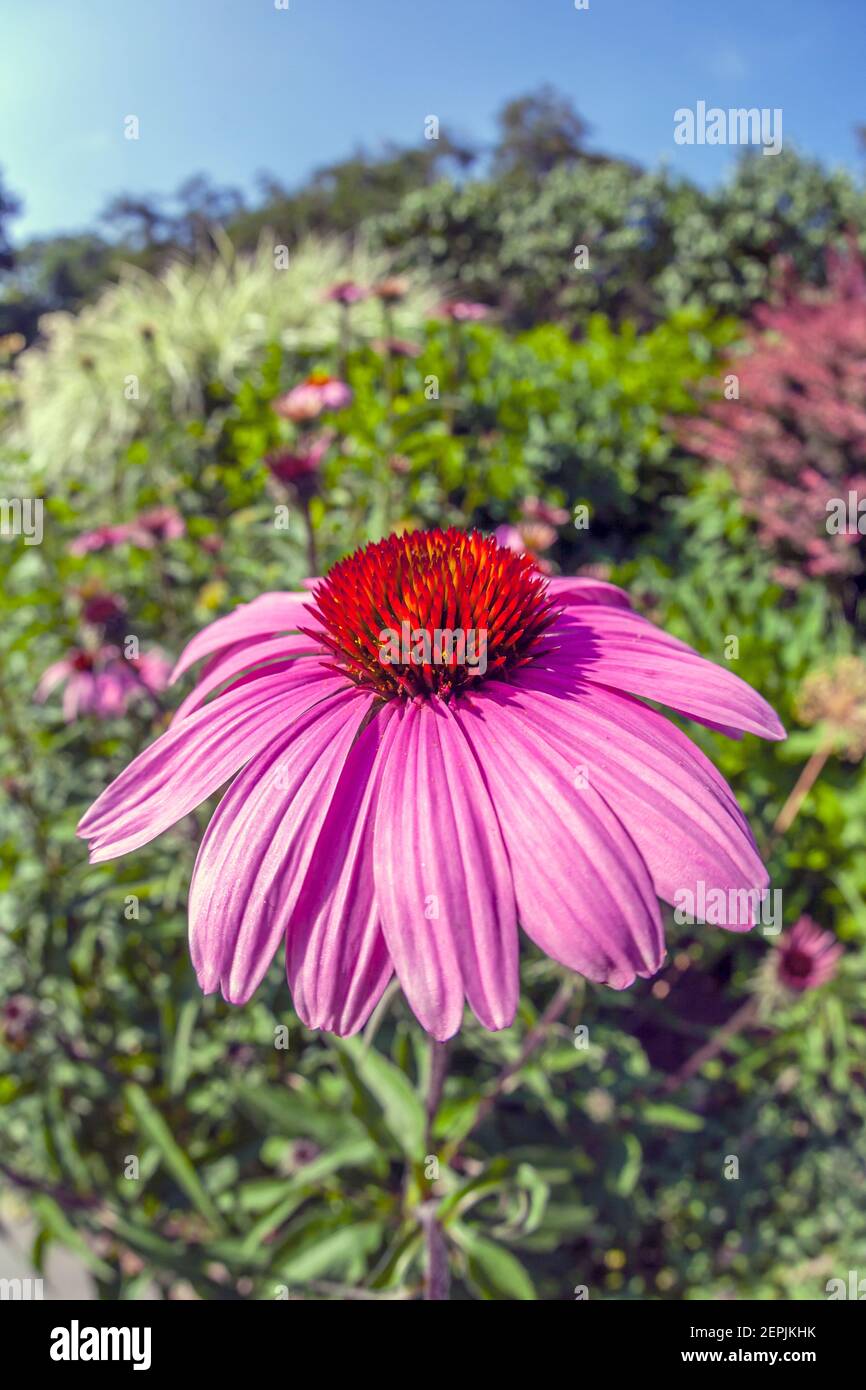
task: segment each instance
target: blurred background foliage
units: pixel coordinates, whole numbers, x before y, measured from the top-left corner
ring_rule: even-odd
[[[547,89],[508,104],[492,151],[448,139],[344,160],[292,192],[264,179],[258,206],[194,178],[170,201],[115,198],[99,232],[11,247],[5,234],[16,198],[0,193],[0,467],[4,496],[45,498],[43,544],[4,537],[0,678],[0,970],[3,976],[0,1176],[35,1218],[37,1267],[55,1241],[76,1250],[103,1297],[418,1297],[431,1203],[448,1246],[455,1298],[813,1298],[863,1263],[866,1246],[866,702],[862,674],[863,537],[822,535],[815,564],[815,499],[862,473],[864,189],[794,154],[742,160],[729,184],[711,191],[589,151],[584,121]],[[450,523],[492,530],[535,553],[549,573],[594,573],[627,585],[639,610],[754,684],[778,709],[792,736],[780,746],[689,730],[734,786],[783,893],[785,927],[807,914],[845,945],[838,971],[821,987],[794,992],[780,984],[778,938],[669,923],[670,955],[659,977],[620,994],[563,978],[527,946],[520,1014],[513,1028],[492,1036],[470,1021],[452,1045],[442,1103],[428,1116],[431,1055],[399,996],[390,995],[362,1038],[345,1041],[307,1033],[295,1018],[280,966],[246,1009],[199,997],[187,952],[185,894],[207,808],[132,857],[91,869],[73,828],[109,778],[158,732],[179,695],[145,685],[120,713],[63,720],[59,698],[33,699],[42,672],[73,650],[91,652],[129,635],[172,659],[201,624],[268,589],[295,588],[350,549],[395,528]],[[307,428],[273,408],[284,393],[318,371],[347,381],[353,400]],[[803,402],[814,313],[820,326],[820,401]],[[342,281],[366,287],[393,285],[347,307],[325,296]],[[782,483],[803,495],[785,503],[783,532],[766,524]],[[786,440],[785,466],[761,453],[760,439]],[[82,534],[125,526],[127,532],[84,550]],[[144,526],[158,508],[180,524]],[[724,395],[730,372],[743,384],[739,398]],[[551,997],[563,1012],[542,1024]]]

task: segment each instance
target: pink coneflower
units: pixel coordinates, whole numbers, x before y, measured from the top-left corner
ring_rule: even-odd
[[[133,660],[124,658],[116,646],[104,645],[96,650],[72,648],[64,658],[48,667],[36,687],[35,698],[42,703],[59,684],[64,686],[62,712],[67,723],[88,714],[103,719],[118,717],[125,712],[132,698],[143,690],[153,695],[167,687],[171,667],[161,653],[151,652]]]
[[[553,527],[561,527],[570,521],[570,513],[566,508],[554,506],[534,496],[527,496],[521,503],[521,513],[527,520],[541,522]]]
[[[325,431],[304,441],[296,449],[278,451],[266,456],[265,462],[272,475],[281,482],[295,488],[298,492],[309,495],[316,490],[322,461],[335,436],[333,431]]]
[[[518,924],[542,950],[569,969],[619,989],[658,971],[665,952],[659,903],[702,882],[724,890],[763,887],[768,880],[746,821],[726,783],[699,749],[644,698],[734,736],[740,729],[778,740],[785,733],[771,708],[747,685],[631,611],[627,594],[612,585],[587,579],[544,579],[533,563],[477,533],[450,529],[390,536],[343,559],[310,592],[265,594],[199,632],[180,657],[175,677],[206,658],[198,686],[180,707],[171,728],[131,763],[87,811],[79,826],[97,863],[134,850],[174,824],[233,777],[200,846],[189,898],[191,952],[201,987],[238,1004],[250,999],[282,944],[296,1010],[306,1025],[348,1034],[362,1027],[394,971],[422,1026],[440,1040],[457,1032],[466,1000],[484,1026],[496,1030],[512,1023],[519,994]]]
[[[542,522],[522,522],[517,526],[506,523],[496,528],[493,534],[499,544],[517,553],[526,555],[535,561],[542,573],[549,573],[551,568],[549,562],[542,558],[542,552],[550,548],[557,539],[557,533],[552,527]]]
[[[273,407],[276,413],[297,423],[316,419],[323,411],[344,409],[351,403],[353,394],[351,388],[340,379],[331,377],[327,373],[313,372],[304,381],[274,402]]]
[[[135,543],[147,545],[175,540],[184,536],[186,529],[184,519],[176,509],[168,505],[155,508],[140,514],[130,524],[130,530],[134,537],[140,537]]]
[[[455,322],[475,322],[480,321],[488,317],[491,311],[489,306],[476,302],[460,300],[446,301],[441,305],[441,314]]]
[[[373,345],[376,351],[383,355],[390,355],[395,357],[413,359],[421,355],[422,348],[419,344],[403,339],[393,338],[379,339],[374,341]]]
[[[367,298],[370,292],[358,283],[350,280],[338,282],[325,293],[325,299],[346,306],[359,302]]]
[[[122,601],[111,593],[99,590],[91,592],[82,592],[83,603],[82,610],[82,617],[85,622],[93,626],[113,627],[123,622],[126,616],[126,608]]]
[[[120,525],[105,525],[83,533],[70,542],[68,548],[70,554],[79,556],[105,549],[112,549],[129,542],[130,536],[130,527],[124,523]]]
[[[803,916],[780,938],[777,971],[778,979],[790,989],[799,992],[820,986],[835,975],[838,961],[844,950],[832,933],[822,929],[809,916]]]
[[[389,276],[373,285],[373,294],[385,303],[395,303],[401,301],[409,291],[409,280],[402,276]]]

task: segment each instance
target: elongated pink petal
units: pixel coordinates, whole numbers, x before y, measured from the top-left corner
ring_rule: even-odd
[[[518,996],[517,936],[514,896],[500,829],[484,782],[448,707],[439,701],[405,705],[386,730],[382,753],[385,763],[377,809],[374,840],[374,870],[385,939],[400,982],[412,1009],[428,1032],[442,1041],[461,1026],[464,994],[479,1019],[489,1028],[504,1028],[512,1022]]]
[[[310,663],[300,658],[311,653],[323,654],[311,639],[299,634],[287,634],[274,639],[247,644],[239,644],[227,649],[211,661],[194,689],[179,706],[172,719],[175,724],[202,706],[212,693],[244,673],[266,675],[272,671],[274,662],[297,656],[297,678],[302,681],[309,673]]]
[[[380,925],[373,870],[373,835],[375,807],[383,765],[381,746],[386,726],[396,713],[395,704],[383,707],[366,727],[349,752],[288,927],[286,943],[287,974],[296,1011],[307,1026],[350,1035],[363,1026],[394,971]]]
[[[372,697],[338,682],[340,688],[302,715],[292,728],[275,737],[231,784],[205,833],[196,862],[189,897],[190,948],[201,987],[207,994],[220,986],[224,997],[232,1003],[245,1003],[261,982],[287,929],[337,782]]]
[[[546,637],[547,652],[539,663],[553,669],[568,670],[584,679],[664,704],[682,715],[724,730],[742,730],[772,740],[784,739],[785,731],[774,711],[753,688],[729,670],[708,661],[685,644],[658,629],[638,615],[598,605],[573,608],[553,625]]]
[[[664,948],[660,911],[646,864],[624,827],[597,789],[576,790],[561,759],[551,752],[544,736],[529,729],[507,706],[507,699],[489,682],[481,698],[456,702],[456,717],[477,756],[496,809],[511,867],[520,925],[550,957],[593,980],[624,989],[639,975],[652,975],[662,963]]]
[[[576,576],[570,577],[552,577],[547,581],[549,594],[559,604],[570,605],[575,604],[596,603],[631,610],[631,599],[624,589],[605,581]]]
[[[283,672],[241,686],[167,731],[137,757],[101,795],[78,824],[78,834],[91,841],[91,862],[103,862],[149,842],[221,787],[239,768],[306,710],[334,690],[345,690],[345,683],[321,668],[321,673],[299,688],[287,680]]]
[[[297,631],[299,623],[309,626],[314,625],[306,605],[311,601],[307,593],[274,592],[262,594],[249,603],[241,605],[231,613],[216,620],[200,631],[187,645],[177,663],[171,677],[172,683],[199,660],[237,642],[274,636],[282,632]]]
[[[699,880],[709,888],[761,890],[769,880],[746,820],[726,782],[699,749],[664,716],[628,696],[527,668],[497,696],[494,685],[488,688],[521,721],[538,732],[561,755],[579,792],[585,783],[597,788],[614,809],[648,865],[657,895],[672,904],[680,890],[696,891]]]

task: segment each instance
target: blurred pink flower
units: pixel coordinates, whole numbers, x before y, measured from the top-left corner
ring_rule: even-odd
[[[145,549],[153,547],[156,543],[177,539],[185,533],[185,524],[179,512],[170,506],[162,506],[142,513],[130,522],[96,528],[75,538],[68,546],[70,554],[79,555],[128,544]]]
[[[568,523],[570,519],[570,513],[566,508],[554,506],[543,501],[534,496],[528,496],[521,502],[521,512],[528,521],[539,521],[553,527],[559,527]]]
[[[285,484],[293,486],[300,491],[308,493],[316,488],[318,475],[322,461],[335,436],[333,431],[322,431],[319,435],[310,437],[301,441],[295,450],[278,451],[266,456],[265,462],[273,477]]]
[[[130,536],[130,529],[128,525],[122,524],[112,526],[106,525],[81,534],[72,541],[68,547],[69,553],[78,556],[108,548],[113,548],[129,542]]]
[[[353,396],[352,390],[346,383],[325,373],[313,372],[304,381],[276,400],[272,405],[276,413],[297,423],[315,419],[324,411],[334,411],[344,409],[351,403]]]
[[[57,686],[64,685],[62,709],[64,719],[68,723],[79,717],[90,714],[102,719],[117,717],[124,713],[131,699],[143,689],[153,694],[166,688],[171,668],[169,662],[158,652],[150,652],[135,660],[126,660],[115,646],[106,645],[94,650],[72,648],[64,658],[48,667],[38,682],[34,696],[41,704]]]
[[[136,544],[143,544],[137,537],[141,536],[145,538],[145,544],[151,544],[179,539],[186,533],[186,527],[183,518],[175,508],[166,505],[149,510],[134,518],[130,525]]]
[[[445,301],[441,306],[441,314],[455,322],[473,322],[480,321],[488,317],[491,311],[489,306],[476,302],[457,300],[452,301]]]
[[[394,357],[411,358],[416,358],[422,353],[422,346],[407,340],[397,338],[377,339],[373,345],[377,352],[383,355],[389,354]]]
[[[843,953],[843,948],[832,933],[822,929],[809,916],[802,916],[791,929],[780,938],[777,973],[780,981],[789,988],[798,992],[817,987],[829,980],[835,974],[838,961]]]
[[[352,280],[348,280],[337,283],[326,292],[325,299],[342,305],[347,306],[366,299],[369,295],[370,291]]]
[[[84,814],[77,831],[91,842],[91,862],[104,862],[148,843],[233,779],[201,842],[189,895],[191,953],[201,987],[240,1005],[252,996],[282,948],[296,1011],[307,1026],[351,1035],[364,1025],[394,973],[422,1026],[440,1040],[458,1031],[467,1001],[485,1028],[509,1027],[519,1002],[519,923],[530,940],[565,968],[620,989],[659,971],[666,950],[658,898],[673,904],[684,889],[761,890],[769,881],[747,822],[725,781],[701,751],[647,699],[717,730],[781,739],[785,733],[766,701],[727,668],[715,665],[633,612],[624,591],[593,579],[543,579],[534,564],[486,537],[453,529],[394,534],[343,559],[310,591],[262,594],[192,637],[174,676],[205,660],[198,685],[180,706],[170,728],[132,762]],[[476,650],[436,647],[457,619]],[[380,629],[392,619],[422,650]]]

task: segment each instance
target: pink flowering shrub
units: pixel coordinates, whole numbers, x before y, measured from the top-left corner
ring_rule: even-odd
[[[778,303],[759,306],[748,334],[745,353],[730,357],[726,369],[726,398],[709,404],[702,417],[687,420],[679,433],[689,449],[705,459],[724,465],[731,472],[747,513],[757,521],[758,540],[777,560],[777,577],[789,587],[799,586],[805,576],[842,576],[862,573],[863,553],[858,522],[862,498],[862,527],[866,532],[866,264],[853,249],[847,254],[827,253],[828,287],[821,292],[788,282]]]

